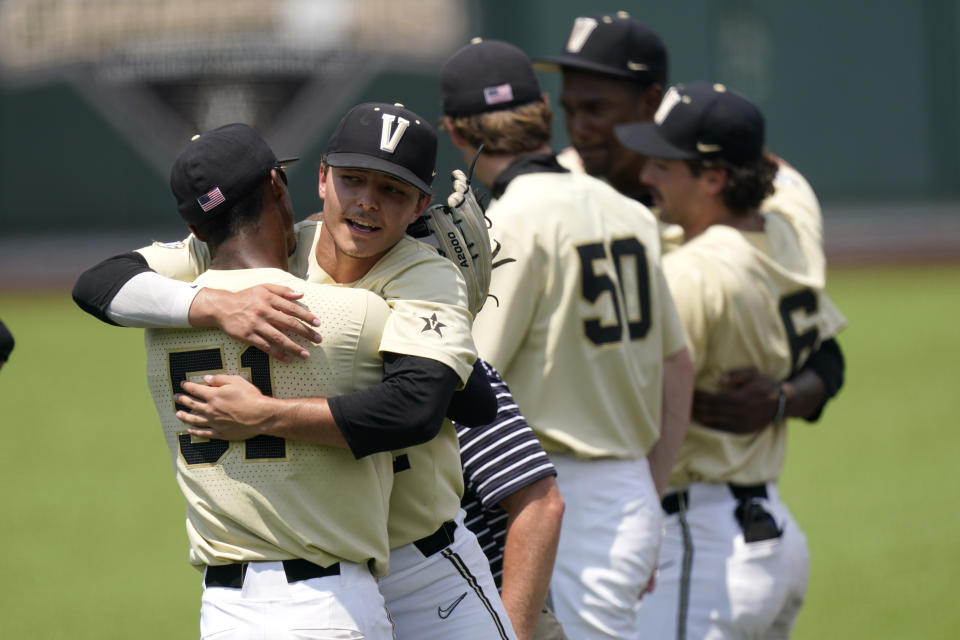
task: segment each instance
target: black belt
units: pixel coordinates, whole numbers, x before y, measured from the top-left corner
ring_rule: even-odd
[[[447,521],[434,533],[413,542],[414,545],[424,556],[428,557],[438,552],[446,547],[454,541],[454,533],[457,527],[456,523],[452,521]]]
[[[766,484],[750,485],[738,485],[728,484],[729,489],[737,501],[747,501],[751,499],[766,499],[768,496]],[[662,508],[667,515],[674,515],[680,511],[682,506],[686,507],[689,503],[689,492],[685,490],[666,495],[662,500]]]
[[[212,587],[242,588],[244,576],[249,563],[235,563],[226,565],[209,565],[206,569],[204,581],[205,586]],[[282,560],[282,563],[288,583],[314,578],[331,576],[340,574],[340,563],[335,563],[326,568],[303,559]]]

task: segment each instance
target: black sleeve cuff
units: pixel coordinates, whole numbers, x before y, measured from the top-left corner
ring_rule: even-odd
[[[357,459],[373,453],[395,450],[424,443],[436,436],[441,427],[458,379],[457,375],[452,369],[437,361],[426,358],[398,354],[384,353],[384,374],[382,382],[371,387],[328,399],[331,412],[352,453]]]
[[[822,380],[825,390],[824,401],[816,411],[804,418],[807,422],[816,422],[820,417],[827,402],[838,393],[844,382],[845,362],[841,349],[835,339],[831,338],[823,343],[818,350],[808,360],[804,368],[812,371]]]
[[[470,427],[478,427],[488,425],[496,419],[498,410],[497,399],[481,360],[477,359],[470,377],[462,390],[455,392],[446,413],[447,417],[463,426]]]
[[[72,294],[76,304],[84,311],[106,323],[117,326],[106,314],[107,309],[119,290],[132,278],[140,273],[150,271],[147,261],[140,253],[130,252],[106,259],[82,273],[75,284]]]

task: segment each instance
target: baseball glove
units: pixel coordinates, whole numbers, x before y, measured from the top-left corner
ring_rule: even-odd
[[[440,254],[454,262],[460,269],[467,285],[470,311],[476,316],[488,296],[492,264],[491,244],[488,232],[489,222],[474,192],[470,187],[470,180],[464,172],[458,169],[452,172],[453,189],[445,204],[441,203],[430,206],[408,230],[411,235],[435,247]]]

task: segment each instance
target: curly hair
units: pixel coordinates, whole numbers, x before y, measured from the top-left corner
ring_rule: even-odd
[[[692,175],[696,177],[705,169],[724,169],[726,173],[726,181],[721,194],[724,204],[735,214],[742,215],[758,209],[763,200],[774,192],[773,182],[779,166],[765,154],[755,161],[742,165],[736,165],[722,159],[716,160],[693,159],[686,161]]]
[[[550,143],[554,115],[547,99],[542,99],[518,107],[451,119],[453,132],[475,148],[483,144],[485,152],[492,155],[513,155],[535,151]]]

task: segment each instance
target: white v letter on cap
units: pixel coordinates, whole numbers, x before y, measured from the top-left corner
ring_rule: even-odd
[[[591,34],[599,24],[596,19],[589,17],[576,17],[565,49],[569,52],[576,53],[580,52]]]
[[[402,117],[398,118],[394,115],[386,113],[382,115],[382,125],[380,149],[388,152],[393,153],[407,128],[411,123]],[[396,119],[398,123],[391,136],[392,123]]]

